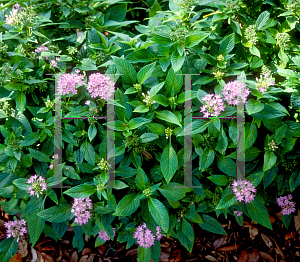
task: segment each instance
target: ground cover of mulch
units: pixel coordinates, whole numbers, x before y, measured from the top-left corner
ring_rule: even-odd
[[[161,249],[160,262],[176,262],[180,261],[187,262],[198,261],[259,262],[268,261],[266,262],[300,261],[300,213],[299,209],[294,215],[289,230],[285,229],[282,222],[280,213],[272,213],[269,208],[270,220],[272,224],[273,230],[268,229],[244,217],[243,227],[239,226],[231,215],[227,219],[219,217],[218,219],[222,224],[225,230],[228,234],[225,236],[211,233],[203,230],[196,224],[193,225],[195,234],[195,242],[191,254],[176,240],[171,237],[161,239]],[[126,250],[126,243],[119,243],[115,241],[107,241],[104,245],[94,248],[95,237],[89,240],[85,234],[85,245],[83,250],[79,252],[72,247],[73,228],[69,227],[62,239],[56,242],[52,239],[42,234],[35,246],[31,247],[28,242],[26,237],[20,238],[18,252],[9,262],[23,262],[27,261],[34,262],[107,262],[122,261],[126,262],[137,261],[137,244],[133,245],[130,249]],[[1,209],[0,218],[0,241],[6,237],[5,232],[4,222],[13,220],[13,216],[6,215]]]

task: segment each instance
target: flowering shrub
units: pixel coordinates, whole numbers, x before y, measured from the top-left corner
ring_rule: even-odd
[[[80,252],[84,247],[83,234],[95,239],[95,247],[110,241],[126,243],[126,249],[138,244],[138,261],[159,261],[161,239],[172,236],[191,252],[195,241],[194,228],[199,227],[206,231],[225,235],[226,231],[218,221],[220,217],[233,216],[241,226],[244,219],[250,219],[272,230],[267,207],[281,212],[284,225],[288,228],[297,204],[291,201],[299,193],[299,141],[300,133],[299,112],[300,108],[299,1],[279,1],[276,7],[269,1],[258,1],[254,9],[241,1],[167,1],[142,1],[141,6],[135,3],[87,1],[38,1],[1,2],[0,58],[0,184],[1,208],[10,215],[19,215],[21,220],[6,222],[7,238],[0,243],[0,261],[7,262],[18,249],[18,236],[26,236],[33,247],[44,232],[57,240],[64,235],[69,225],[74,228],[74,245]]]

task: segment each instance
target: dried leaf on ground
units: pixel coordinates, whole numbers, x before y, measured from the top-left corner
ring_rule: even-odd
[[[85,255],[81,257],[79,261],[80,262],[87,262],[88,258],[88,255]]]
[[[37,251],[31,246],[31,250],[32,258],[31,262],[44,262],[44,260],[40,253]]]
[[[8,261],[11,262],[21,262],[22,260],[22,255],[20,254],[16,254]]]
[[[20,237],[18,244],[18,249],[17,253],[21,255],[22,257],[26,257],[28,254],[28,243],[25,238],[26,237]]]
[[[248,260],[248,252],[246,250],[242,250],[242,251],[238,258],[237,262],[247,262]]]
[[[228,236],[227,235],[222,237],[218,239],[216,239],[213,243],[213,248],[217,249],[218,248],[221,246],[226,244],[228,239]]]
[[[70,262],[77,262],[78,260],[78,258],[77,251],[74,251],[71,257]]]
[[[271,248],[273,245],[270,238],[262,233],[261,232],[261,237],[264,242],[268,248]]]
[[[285,258],[285,257],[281,249],[275,240],[270,236],[270,240],[271,238],[274,243],[275,243],[276,247],[275,249],[278,255],[279,254],[284,260]]]
[[[236,250],[240,247],[239,246],[237,243],[236,245],[232,245],[219,248],[218,247],[218,251],[226,252]]]
[[[300,233],[299,230],[300,232],[300,210],[298,210],[298,212],[297,216],[294,216],[294,221],[295,227],[297,232]]]
[[[258,262],[260,257],[259,253],[257,249],[254,249],[252,253],[249,255],[248,262]]]
[[[208,255],[204,257],[206,258],[206,259],[210,261],[217,262],[218,262],[218,260],[212,256],[210,255]]]
[[[273,258],[271,257],[272,256],[267,253],[263,252],[259,252],[262,259],[267,260],[269,262],[275,262]]]
[[[43,258],[45,261],[46,262],[55,262],[55,259],[50,255],[43,252],[41,252],[41,254]]]
[[[181,253],[180,249],[178,249],[176,248],[173,252],[171,258],[170,257],[170,262],[177,262],[181,261]]]

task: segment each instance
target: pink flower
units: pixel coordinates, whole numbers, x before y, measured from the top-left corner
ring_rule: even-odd
[[[26,189],[29,191],[30,195],[37,195],[38,198],[39,196],[39,194],[43,194],[47,189],[47,184],[42,176],[34,175],[29,178],[26,183],[32,184]]]
[[[77,74],[81,71],[79,69],[75,69],[75,71]]]
[[[58,159],[59,158],[58,154],[55,154],[51,157],[54,159]]]
[[[217,117],[220,113],[221,110],[222,112],[225,108],[223,101],[220,95],[208,94],[206,96],[201,99],[206,102],[206,105],[203,105],[200,110],[204,115],[204,117],[209,117],[209,115],[215,116]]]
[[[90,105],[90,100],[89,100],[85,102],[86,105]]]
[[[48,167],[51,169],[53,169],[53,165],[52,164]]]
[[[295,206],[295,202],[291,201],[290,200],[294,197],[290,194],[288,194],[288,196],[281,197],[283,196],[281,196],[278,198],[276,200],[278,204],[282,209],[281,214],[284,215],[288,215],[296,211]]]
[[[27,232],[26,226],[26,222],[23,218],[22,220],[13,221],[5,222],[4,225],[7,230],[6,232],[7,236],[7,238],[13,237],[17,237],[25,235]]]
[[[234,214],[237,216],[241,216],[243,213],[244,212],[238,211],[234,211]]]
[[[245,104],[246,100],[246,99],[250,92],[248,88],[244,88],[247,86],[239,81],[234,81],[232,82],[227,83],[223,89],[222,94],[224,95],[224,99],[228,102],[229,105],[238,105],[239,99],[238,101],[239,96]]]
[[[99,73],[95,73],[90,75],[87,87],[88,92],[90,93],[92,98],[100,97],[103,99],[107,100],[113,95],[114,91],[114,83],[108,79],[110,78]]]
[[[13,18],[7,17],[6,19],[6,23],[10,25],[13,24],[14,21]]]
[[[60,57],[56,57],[56,61],[60,61]]]
[[[57,62],[55,60],[51,60],[51,64],[52,62],[53,67],[57,67]]]
[[[72,207],[71,212],[74,213],[75,217],[75,222],[81,225],[84,224],[86,224],[91,216],[91,212],[88,210],[93,208],[91,201],[92,200],[88,197],[89,198],[78,199],[74,198],[74,203]]]
[[[47,47],[43,46],[39,47],[35,50],[36,53],[40,53],[44,51],[48,51],[49,49]]]
[[[238,201],[241,202],[241,201],[245,201],[245,203],[249,203],[253,200],[254,200],[255,195],[254,194],[256,191],[255,187],[252,185],[250,181],[240,179],[237,181],[235,181],[232,183],[233,189],[232,189],[236,196]]]
[[[137,227],[134,233],[134,238],[138,239],[137,242],[140,246],[147,248],[148,247],[150,247],[155,244],[154,243],[155,238],[151,231],[152,230],[147,229],[147,227],[145,223],[141,226]]]
[[[105,240],[106,241],[110,240],[110,238],[107,233],[106,231],[100,230],[99,234],[98,232],[99,238],[100,238]],[[114,236],[116,235],[115,233],[115,229],[117,228],[113,228]]]
[[[83,81],[84,75],[72,74],[67,73],[67,74],[62,75],[59,83],[58,88],[61,92],[62,95],[69,94],[70,91],[73,95],[77,94],[77,90],[75,89],[76,85],[80,85],[79,86],[83,85]]]

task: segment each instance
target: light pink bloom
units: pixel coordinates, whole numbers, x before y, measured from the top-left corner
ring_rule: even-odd
[[[282,209],[281,214],[284,215],[288,215],[296,211],[295,206],[295,202],[291,201],[290,200],[294,197],[290,194],[288,194],[288,196],[281,197],[283,196],[281,196],[278,198],[276,200],[278,204]]]
[[[223,101],[220,95],[208,94],[201,99],[206,102],[206,105],[203,105],[200,110],[204,115],[204,117],[209,117],[209,115],[215,116],[217,117],[220,113],[221,110],[222,112],[225,108]]]
[[[226,100],[229,105],[238,105],[239,100],[237,99],[240,97],[244,104],[245,102],[246,104],[246,99],[250,92],[248,88],[245,87],[247,86],[239,81],[234,81],[232,82],[227,83],[223,89],[222,93],[224,96],[224,100]]]
[[[62,95],[69,94],[70,91],[73,94],[71,95],[75,95],[77,94],[77,90],[75,89],[76,85],[80,86],[83,85],[83,81],[84,75],[75,74],[71,74],[67,73],[67,74],[62,75],[60,80],[59,83],[58,88],[61,92]]]
[[[86,224],[91,216],[91,212],[89,210],[93,208],[91,201],[92,200],[88,197],[89,198],[78,199],[74,198],[74,203],[72,207],[71,212],[74,213],[75,217],[75,222],[81,225],[84,224]]]
[[[256,191],[255,187],[254,187],[250,181],[240,179],[236,181],[235,181],[232,183],[233,189],[232,189],[236,196],[238,201],[241,202],[241,201],[245,201],[245,203],[249,203],[253,200],[254,200],[255,195],[254,194]]]
[[[13,221],[5,222],[4,225],[7,230],[6,232],[7,236],[7,238],[14,237],[24,236],[27,232],[26,226],[26,222],[23,218],[22,220]]]
[[[88,92],[90,93],[92,98],[95,98],[100,97],[105,100],[107,100],[113,95],[114,91],[114,84],[111,80],[110,82],[110,78],[103,75],[104,74],[97,73],[95,73],[90,75],[87,87]]]

